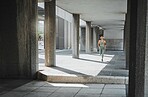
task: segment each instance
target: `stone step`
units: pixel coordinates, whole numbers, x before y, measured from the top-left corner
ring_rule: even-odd
[[[97,76],[81,75],[64,75],[60,74],[62,75],[58,74],[59,75],[55,74],[51,74],[49,75],[48,73],[48,75],[39,71],[37,75],[37,78],[40,80],[42,80],[50,82],[61,83],[91,83],[106,84],[128,84],[128,77],[112,76]]]

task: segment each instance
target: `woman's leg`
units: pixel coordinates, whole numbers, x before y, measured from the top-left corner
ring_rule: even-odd
[[[101,55],[102,54],[102,50],[100,46],[99,48],[99,54]]]
[[[105,49],[102,49],[102,62],[103,60]]]

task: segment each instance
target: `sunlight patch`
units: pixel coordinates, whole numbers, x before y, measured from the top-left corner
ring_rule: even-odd
[[[51,85],[57,87],[82,87],[86,88],[89,87],[83,84],[72,84],[60,83],[48,83]]]

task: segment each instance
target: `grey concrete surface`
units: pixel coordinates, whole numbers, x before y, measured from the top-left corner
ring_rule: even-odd
[[[55,43],[56,39],[56,7],[55,0],[54,0],[50,2],[45,2],[45,50],[46,54],[45,52],[46,62],[45,61],[46,66],[50,67],[48,66],[55,66],[56,62],[55,64],[55,57],[56,41]]]
[[[72,57],[75,58],[79,58],[79,34],[80,20],[80,14],[73,14],[73,29],[72,33],[73,31],[72,36],[72,49],[73,49],[72,53]]]
[[[118,83],[127,84],[128,82],[128,70],[124,69],[126,68],[125,63],[125,56],[123,51],[106,51],[105,54],[103,63],[101,60],[101,56],[97,53],[86,54],[86,53],[81,51],[79,59],[76,59],[72,58],[72,51],[70,50],[57,50],[56,53],[56,67],[45,67],[44,62],[44,50],[40,50],[39,59],[39,64],[40,62],[39,69],[40,69],[39,73],[39,78],[44,76],[48,77],[43,79],[52,82],[70,82],[89,83]]]
[[[2,5],[0,9],[5,9],[5,12],[2,13],[4,13],[0,18],[2,18],[1,24],[3,24],[4,25],[0,27],[1,36],[0,34],[0,46],[1,44],[0,51],[0,78],[33,78],[35,73],[37,72],[36,61],[38,58],[38,53],[36,41],[37,39],[36,31],[37,31],[36,25],[37,23],[37,0],[33,0],[29,1],[28,0],[20,1],[14,0],[9,2],[3,1]],[[22,4],[23,2],[23,6]]]
[[[4,88],[2,89],[0,89],[0,97],[126,97],[126,90],[125,85],[117,84],[79,84],[61,83],[51,83],[44,81],[39,81],[35,80],[31,81],[27,80],[12,80],[8,79],[10,80],[0,80],[1,84],[0,83],[0,88]]]

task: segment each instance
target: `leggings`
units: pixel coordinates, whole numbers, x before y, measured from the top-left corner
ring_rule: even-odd
[[[103,47],[99,47],[99,54],[102,55],[102,60],[104,56],[105,48]]]

